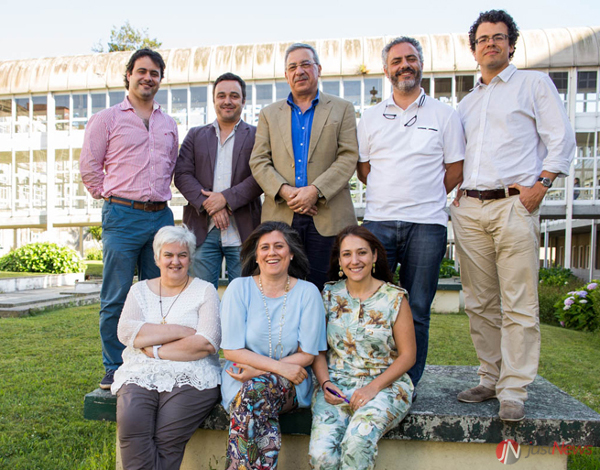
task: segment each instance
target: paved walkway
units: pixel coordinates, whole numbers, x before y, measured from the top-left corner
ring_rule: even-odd
[[[0,294],[0,317],[20,317],[27,316],[47,310],[59,308],[87,305],[99,302],[101,282],[85,281],[73,286],[51,287],[40,289],[27,290],[8,293]]]

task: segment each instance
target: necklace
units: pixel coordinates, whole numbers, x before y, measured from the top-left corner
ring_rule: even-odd
[[[165,324],[167,323],[166,319],[169,314],[171,309],[178,299],[179,297],[185,289],[189,281],[189,276],[187,276],[186,281],[183,287],[167,311],[168,312],[164,315],[163,316],[162,297],[162,282],[159,278],[159,296],[160,314],[162,318],[161,324]]]
[[[290,283],[290,278],[288,274],[286,285],[284,290],[285,292],[282,311],[280,321],[279,338],[278,343],[275,348],[275,359],[279,360],[283,354],[282,333],[285,322],[285,318],[287,299]],[[266,299],[263,288],[260,274],[258,278],[259,284],[259,290],[260,290],[264,306],[268,323],[269,352],[269,358],[273,358],[272,345],[272,336],[271,321]],[[279,359],[276,357],[279,351]]]

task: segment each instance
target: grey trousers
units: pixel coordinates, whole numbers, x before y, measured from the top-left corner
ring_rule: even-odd
[[[134,384],[126,384],[117,393],[117,419],[122,465],[125,470],[176,470],[180,468],[186,444],[195,431],[208,415],[220,398],[220,387],[200,391],[188,385],[174,388],[171,392],[159,392],[146,389]]]

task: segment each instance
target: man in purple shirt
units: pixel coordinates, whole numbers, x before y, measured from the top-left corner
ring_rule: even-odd
[[[105,200],[102,211],[102,228],[104,272],[101,292],[100,331],[106,375],[99,384],[102,389],[110,389],[114,373],[122,363],[121,355],[124,347],[117,338],[117,327],[124,302],[131,286],[136,267],[139,280],[157,277],[161,274],[154,261],[152,245],[155,233],[164,226],[174,224],[173,215],[166,202],[171,198],[170,185],[178,152],[178,136],[176,122],[165,113],[154,100],[164,74],[165,64],[160,54],[149,49],[140,49],[132,55],[127,65],[124,84],[129,93],[123,102],[92,116],[86,128],[80,160],[81,178],[93,198]]]

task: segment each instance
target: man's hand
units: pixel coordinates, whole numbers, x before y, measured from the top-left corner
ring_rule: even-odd
[[[297,193],[292,198],[287,201],[288,205],[294,212],[310,215],[315,215],[317,211],[316,206],[318,199],[318,190],[313,184],[305,187],[297,188]]]
[[[455,198],[452,203],[454,206],[459,207],[459,201],[463,194],[463,190],[459,189],[458,188]]]
[[[509,188],[517,188],[520,192],[519,198],[521,202],[525,207],[530,214],[537,209],[541,203],[546,193],[548,188],[544,187],[541,183],[536,183],[531,187],[526,187],[519,184],[514,184],[509,186]]]
[[[282,185],[278,193],[280,197],[284,199],[287,202],[295,196],[298,192],[300,188],[296,188],[291,186],[292,185],[285,184],[283,185]]]
[[[215,213],[221,210],[226,207],[227,203],[226,199],[221,193],[202,190],[202,194],[208,198],[201,204],[207,212],[209,216],[213,217]]]
[[[220,230],[226,230],[229,226],[230,221],[229,214],[226,208],[223,208],[215,213],[212,217],[216,227]]]

